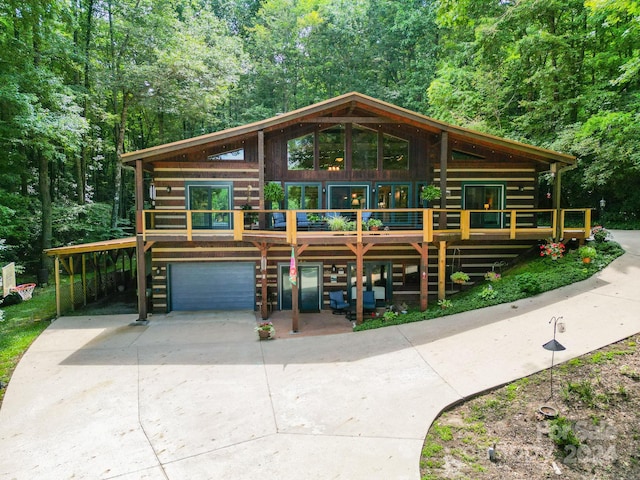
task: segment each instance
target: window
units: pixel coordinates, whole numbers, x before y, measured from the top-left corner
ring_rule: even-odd
[[[223,211],[231,209],[232,185],[228,184],[187,184],[187,204],[189,210],[219,210]],[[229,212],[214,212],[210,213],[200,212],[192,213],[192,224],[193,228],[201,228],[228,229],[232,228],[231,223],[231,217]]]
[[[244,161],[244,149],[237,149],[234,150],[208,156],[206,160],[213,161]]]
[[[377,197],[377,208],[382,209],[405,209],[409,207],[410,191],[410,185],[406,184],[378,184],[376,193]],[[388,213],[383,213],[381,219],[384,224],[408,224],[412,219],[408,217],[415,215],[410,212],[390,212]]]
[[[368,204],[369,192],[369,185],[328,185],[328,204],[327,208],[332,209],[340,210],[359,209],[370,208]]]
[[[390,135],[384,134],[383,137],[383,170],[408,170],[409,166],[409,142],[407,141]]]
[[[314,134],[308,134],[288,141],[287,146],[287,150],[288,170],[314,170]]]
[[[319,194],[320,188],[318,184],[286,184],[286,201],[287,209],[293,210],[300,209],[319,209],[320,207]]]
[[[462,184],[463,200],[463,208],[470,210],[484,210],[484,212],[471,212],[470,225],[473,228],[502,228],[503,216],[500,212],[489,212],[492,210],[500,210],[504,208],[504,198],[505,184]]]
[[[352,170],[377,170],[378,148],[378,132],[353,125],[352,133],[352,143],[353,147],[352,158]]]
[[[328,170],[332,169],[339,170],[344,170],[345,144],[345,130],[344,125],[336,125],[336,126],[323,130],[318,133],[319,158],[319,170]]]
[[[381,156],[382,168],[386,170],[409,170],[409,141],[355,124],[348,130],[343,123],[287,141],[287,160],[288,170],[316,170],[315,158],[317,149],[317,169],[321,170],[336,171],[345,170],[345,166],[350,159],[351,170],[357,171],[368,170],[377,170]],[[345,149],[347,134],[351,135],[351,158],[347,160]]]

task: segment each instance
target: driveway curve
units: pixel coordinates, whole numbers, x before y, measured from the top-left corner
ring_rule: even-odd
[[[7,479],[318,479],[419,479],[419,458],[423,440],[433,420],[444,408],[477,393],[549,367],[549,354],[540,346],[554,335],[549,319],[562,315],[567,328],[559,339],[568,349],[555,355],[562,362],[640,332],[640,233],[616,231],[614,237],[628,252],[591,279],[534,298],[439,319],[364,332],[259,342],[256,338],[254,312],[236,314],[206,313],[155,315],[148,326],[129,326],[135,315],[72,317],[57,319],[34,343],[16,368],[0,411],[0,478]]]

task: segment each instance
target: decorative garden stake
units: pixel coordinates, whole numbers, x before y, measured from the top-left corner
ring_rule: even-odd
[[[550,373],[550,397],[545,401],[549,401],[553,396],[553,373],[554,359],[555,351],[562,351],[566,349],[563,345],[558,342],[555,337],[556,337],[557,323],[564,317],[557,317],[553,316],[549,322],[549,324],[554,321],[554,332],[553,339],[543,345],[544,349],[552,351],[552,359]]]

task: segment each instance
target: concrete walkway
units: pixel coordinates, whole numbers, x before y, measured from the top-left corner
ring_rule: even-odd
[[[34,343],[15,370],[0,413],[0,478],[5,479],[277,479],[419,479],[419,457],[426,431],[442,409],[465,397],[549,367],[551,355],[540,346],[552,338],[551,316],[563,316],[567,329],[557,337],[568,349],[555,355],[558,363],[640,332],[640,233],[615,231],[615,237],[629,252],[591,280],[530,299],[431,321],[356,333],[256,341],[254,314],[188,314],[155,316],[147,327],[128,325],[136,316],[67,317],[54,322]]]

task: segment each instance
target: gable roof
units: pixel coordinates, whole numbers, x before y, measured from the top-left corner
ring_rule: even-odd
[[[356,92],[352,92],[340,96],[263,120],[195,137],[123,154],[122,159],[123,163],[128,164],[140,159],[151,161],[156,157],[164,157],[180,151],[234,138],[250,136],[262,130],[266,132],[331,113],[348,107],[350,111],[358,109],[378,116],[382,119],[406,123],[437,134],[447,132],[450,136],[485,145],[508,150],[549,162],[558,162],[571,165],[576,161],[573,156],[480,132],[449,124],[380,100]],[[336,122],[349,121],[344,117],[332,117]]]

